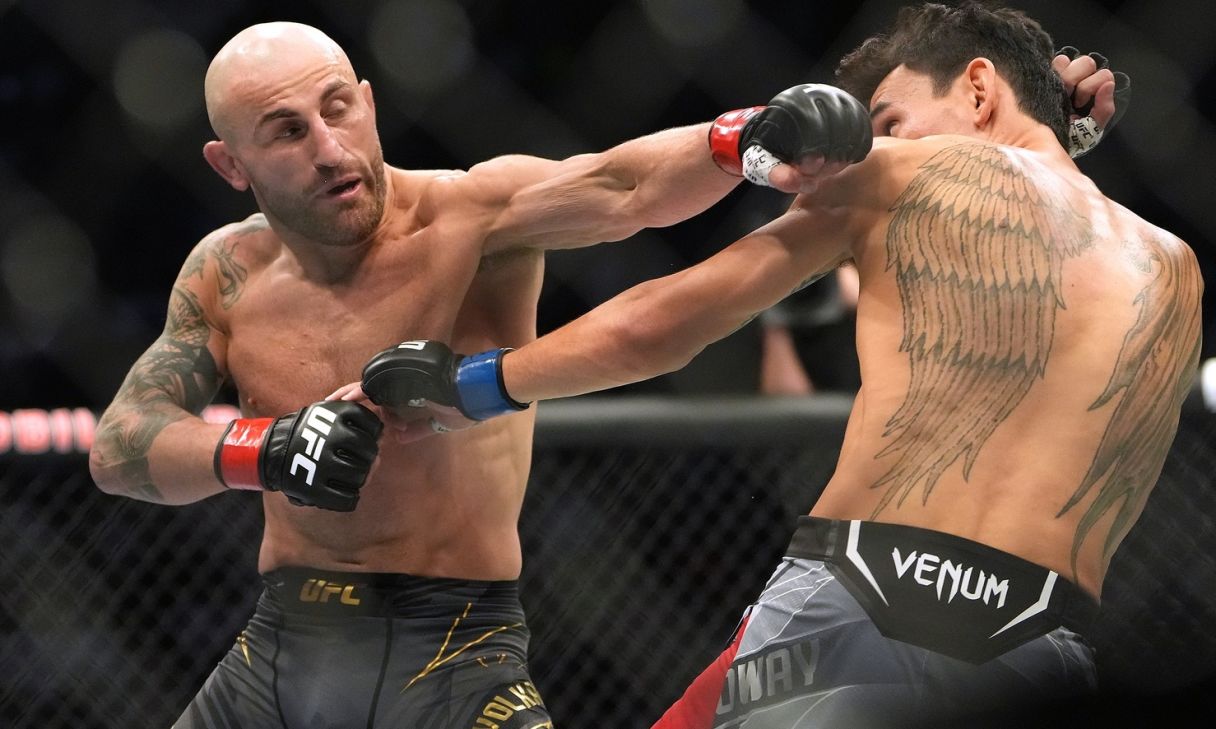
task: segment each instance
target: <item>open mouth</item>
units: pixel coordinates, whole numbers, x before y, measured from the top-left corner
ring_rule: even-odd
[[[341,196],[354,190],[360,185],[360,179],[354,179],[331,188],[327,192],[328,196],[335,197]]]

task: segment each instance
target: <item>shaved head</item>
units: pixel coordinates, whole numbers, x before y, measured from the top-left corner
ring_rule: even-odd
[[[292,235],[316,245],[350,245],[365,240],[381,220],[388,188],[370,84],[357,78],[345,52],[335,41],[316,28],[298,23],[274,22],[249,26],[230,39],[213,58],[205,79],[205,97],[209,119],[218,139],[204,143],[203,157],[237,191],[252,190],[261,210],[280,236]]]
[[[233,138],[238,113],[244,101],[259,94],[273,94],[279,86],[318,68],[330,68],[357,84],[357,79],[347,56],[341,47],[323,32],[311,26],[289,22],[271,22],[251,26],[239,32],[222,47],[210,64],[205,79],[205,97],[208,116],[213,130],[222,141]]]

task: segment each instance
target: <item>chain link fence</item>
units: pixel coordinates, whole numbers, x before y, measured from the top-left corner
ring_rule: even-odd
[[[796,515],[806,512],[830,474],[843,431],[849,399],[819,396],[808,399],[666,399],[624,398],[546,403],[540,407],[533,475],[520,523],[526,558],[521,590],[533,633],[532,671],[559,728],[648,727],[722,648],[744,607],[757,594],[788,540]],[[160,507],[104,495],[92,485],[82,453],[91,435],[91,412],[25,411],[0,414],[0,691],[0,726],[9,729],[108,729],[169,726],[248,619],[260,585],[255,568],[262,516],[256,498],[233,492],[185,507]],[[1146,702],[1199,688],[1216,678],[1216,416],[1191,405],[1146,514],[1116,555],[1106,586],[1103,615],[1092,633],[1105,695]]]

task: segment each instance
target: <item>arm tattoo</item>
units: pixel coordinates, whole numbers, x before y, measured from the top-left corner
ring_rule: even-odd
[[[792,295],[822,278],[840,266],[840,261],[834,263],[830,266],[814,272],[793,288],[786,296]],[[753,312],[726,336],[734,335],[760,316],[763,312]]]
[[[943,472],[962,456],[965,479],[989,436],[1021,402],[1035,380],[1042,377],[1051,350],[1056,312],[1065,306],[1059,287],[1063,262],[1092,245],[1085,219],[1035,186],[1001,150],[985,145],[968,143],[946,148],[928,160],[892,206],[893,216],[886,235],[888,270],[894,268],[903,311],[904,331],[899,350],[908,354],[911,367],[910,387],[904,401],[886,425],[884,437],[892,439],[875,457],[897,456],[896,462],[871,487],[885,490],[872,514],[876,516],[895,499],[897,508],[918,485],[925,503]]]
[[[148,454],[155,439],[168,425],[200,412],[212,400],[220,385],[218,367],[207,345],[211,332],[197,296],[181,282],[202,272],[202,256],[196,252],[187,261],[171,294],[165,331],[135,363],[116,396],[114,404],[98,427],[95,448],[102,463],[113,470],[116,481],[133,497],[151,501],[162,501],[160,492],[153,482],[149,471]]]
[[[1089,410],[1103,408],[1122,392],[1083,482],[1058,514],[1064,515],[1102,481],[1096,497],[1080,519],[1070,556],[1075,575],[1078,551],[1096,523],[1111,509],[1119,506],[1103,547],[1103,556],[1108,558],[1130,526],[1149,489],[1156,483],[1178,426],[1181,404],[1189,391],[1200,357],[1201,309],[1194,294],[1201,286],[1199,270],[1188,258],[1172,253],[1160,240],[1150,240],[1143,243],[1142,270],[1158,269],[1152,280],[1134,299],[1140,307],[1137,320],[1127,332],[1108,384]]]
[[[247,276],[247,269],[234,259],[233,252],[239,243],[239,239],[222,241],[213,252],[220,280],[218,288],[221,306],[226,310],[231,308],[241,296]]]

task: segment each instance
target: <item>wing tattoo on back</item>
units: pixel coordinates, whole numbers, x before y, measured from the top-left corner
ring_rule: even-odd
[[[945,469],[964,456],[963,473],[966,478],[985,442],[1044,373],[1052,345],[1056,312],[1066,306],[1059,289],[1064,261],[1089,247],[1092,239],[1086,222],[1062,200],[1051,199],[1000,149],[984,144],[969,143],[946,148],[927,160],[891,208],[894,214],[887,232],[887,270],[894,268],[905,321],[900,351],[908,354],[911,366],[910,388],[902,404],[888,422],[883,436],[893,439],[876,457],[898,456],[891,468],[871,486],[886,489],[874,511],[875,516],[897,498],[897,507],[918,486],[925,502]]]
[[[1196,292],[1202,290],[1201,273],[1193,260],[1171,251],[1161,240],[1146,240],[1141,245],[1145,272],[1158,269],[1151,282],[1137,294],[1134,303],[1140,306],[1137,320],[1125,335],[1110,381],[1089,410],[1101,409],[1122,392],[1090,466],[1079,487],[1057,515],[1063,515],[1083,499],[1100,480],[1103,484],[1080,520],[1070,555],[1074,573],[1080,546],[1099,519],[1118,503],[1118,508],[1101,552],[1107,559],[1130,528],[1148,490],[1156,483],[1178,427],[1181,405],[1191,386],[1201,354],[1201,306]]]

